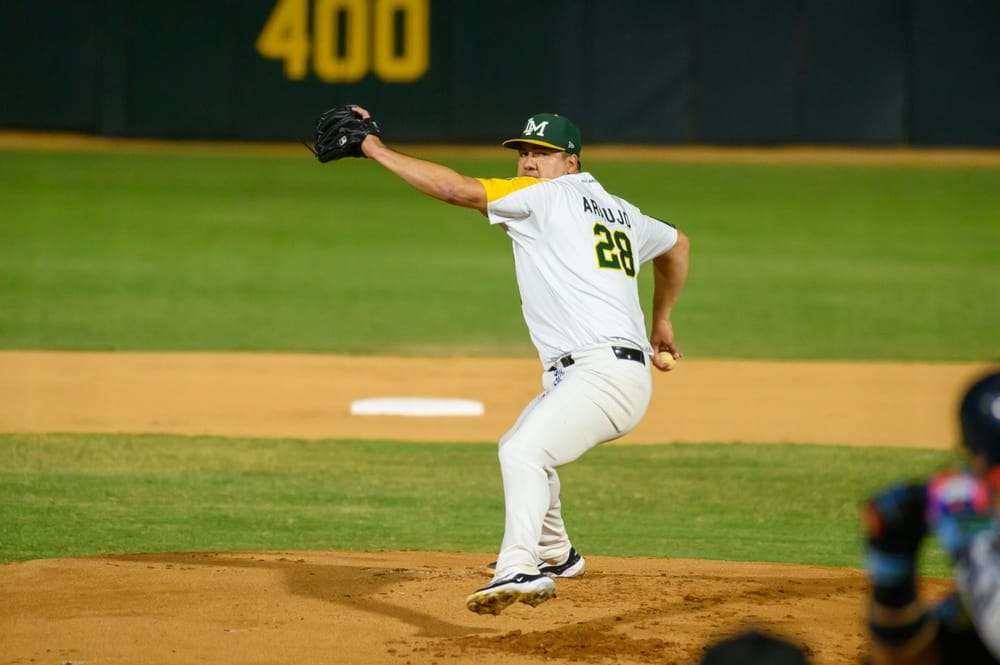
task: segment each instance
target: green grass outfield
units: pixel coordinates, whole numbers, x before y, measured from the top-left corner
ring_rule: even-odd
[[[88,152],[0,151],[0,349],[266,350],[366,354],[532,354],[519,310],[508,240],[476,214],[424,198],[368,161],[318,165],[304,154],[212,151]],[[679,341],[689,357],[860,360],[982,361],[1000,359],[1000,260],[1000,168],[828,166],[637,162],[587,159],[584,165],[610,189],[686,230],[693,240],[691,279],[674,318]],[[314,442],[169,437],[4,434],[0,438],[0,556],[4,560],[110,552],[203,549],[428,549],[492,551],[499,541],[503,509],[493,446],[342,441]],[[685,446],[663,445],[599,448],[564,470],[567,519],[584,553],[859,565],[858,502],[868,491],[893,478],[921,475],[953,459],[938,452],[792,446]],[[514,162],[454,153],[440,159],[472,175],[507,176]],[[944,570],[940,557],[930,553],[931,572]],[[648,301],[649,272],[639,281]]]
[[[303,154],[0,152],[0,349],[237,349],[362,353],[531,355],[520,312],[508,240],[477,213],[448,206],[418,194],[370,161],[354,160],[323,165]],[[593,161],[584,164],[612,190],[687,231],[693,242],[691,280],[674,318],[680,344],[691,357],[808,359],[977,360],[1000,358],[996,331],[1000,329],[1000,222],[1000,168],[895,168]],[[512,159],[444,159],[468,174],[511,175]],[[649,270],[640,275],[644,294],[651,288]]]

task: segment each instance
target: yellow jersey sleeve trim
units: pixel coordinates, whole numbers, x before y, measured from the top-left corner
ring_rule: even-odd
[[[486,191],[487,203],[492,202],[504,197],[516,191],[546,181],[542,179],[524,176],[507,179],[496,178],[490,179],[477,178],[483,185]]]

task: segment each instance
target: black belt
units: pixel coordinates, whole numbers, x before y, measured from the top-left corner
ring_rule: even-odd
[[[645,355],[643,351],[629,347],[613,346],[611,348],[614,354],[618,359],[625,360],[631,360],[639,363],[645,365]],[[567,354],[556,361],[547,371],[555,371],[557,364],[565,368],[576,363],[571,354]]]

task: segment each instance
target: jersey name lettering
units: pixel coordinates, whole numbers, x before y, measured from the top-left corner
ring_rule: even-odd
[[[610,223],[623,225],[631,229],[631,223],[628,214],[624,210],[605,207],[601,207],[596,200],[590,199],[583,197],[583,207],[584,211],[592,214],[599,215],[605,219]]]

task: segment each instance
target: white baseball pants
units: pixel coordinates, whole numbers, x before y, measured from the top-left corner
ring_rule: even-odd
[[[539,561],[560,562],[572,548],[561,514],[559,477],[556,469],[575,460],[591,448],[624,435],[636,426],[645,413],[651,397],[652,387],[648,358],[642,353],[645,362],[617,358],[610,343],[586,347],[572,352],[572,364],[564,367],[558,362],[542,375],[543,392],[528,404],[512,427],[499,441],[499,455],[505,498],[505,528],[494,579],[505,577],[516,570],[536,574]]]

